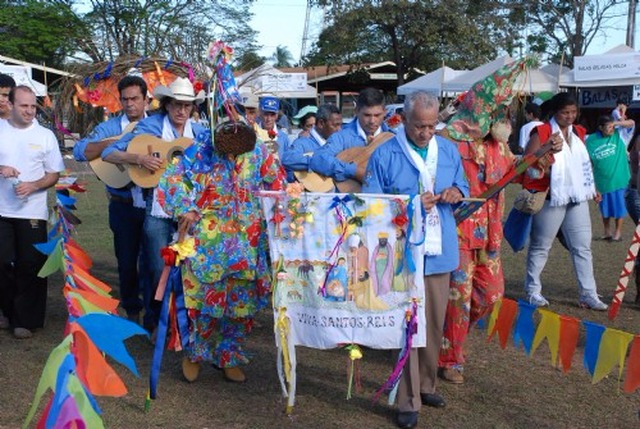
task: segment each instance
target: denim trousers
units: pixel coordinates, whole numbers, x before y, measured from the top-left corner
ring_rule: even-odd
[[[140,257],[143,239],[143,227],[145,216],[145,209],[135,207],[129,202],[113,199],[109,200],[109,225],[113,234],[115,255],[116,255],[119,280],[120,296],[121,305],[128,315],[140,313],[143,307],[143,302],[141,298],[141,280],[148,276],[144,271],[145,266]]]
[[[636,226],[640,218],[640,195],[636,187],[628,187],[625,192],[625,205],[629,214],[633,221]],[[640,252],[636,257],[635,265],[637,268],[640,264]]]
[[[48,257],[40,252],[32,245],[47,242],[47,225],[46,220],[9,218],[0,216],[0,307],[13,328],[21,328],[32,329],[44,327],[47,297],[47,279],[38,277],[38,273]]]
[[[559,230],[561,230],[568,248],[578,282],[580,298],[589,296],[596,297],[597,293],[593,270],[591,246],[592,233],[588,202],[574,203],[556,207],[550,207],[550,201],[546,200],[541,211],[534,215],[528,251],[525,284],[525,292],[529,295],[542,292],[541,274],[546,264],[552,244]]]
[[[171,218],[160,218],[151,215],[151,198],[146,198],[147,203],[143,229],[144,233],[143,246],[144,250],[143,254],[145,264],[149,273],[148,278],[143,291],[143,298],[145,310],[143,325],[149,330],[157,325],[161,308],[161,302],[154,299],[156,289],[162,272],[164,267],[164,262],[161,256],[161,249],[170,244],[172,236],[176,230],[175,223]]]

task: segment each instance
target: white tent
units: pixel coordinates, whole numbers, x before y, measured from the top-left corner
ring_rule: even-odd
[[[595,88],[600,87],[614,87],[631,86],[640,84],[640,53],[628,46],[624,45],[620,45],[600,55],[592,55],[579,57],[575,57],[574,62],[575,70],[568,70],[562,73],[560,77],[560,86],[565,87]],[[627,69],[628,77],[621,77],[618,70]],[[576,79],[576,73],[582,73],[584,77]]]
[[[402,85],[397,88],[397,95],[407,95],[417,90],[421,90],[433,93],[439,96],[442,92],[443,83],[449,81],[462,74],[467,72],[467,70],[456,70],[446,66],[442,67],[416,79]]]
[[[316,98],[317,92],[315,88],[306,83],[306,73],[285,73],[266,63],[257,68],[241,75],[235,78],[242,96],[254,95],[263,96],[271,95],[280,98]]]
[[[43,84],[32,79],[31,76],[31,70],[29,67],[17,65],[8,65],[0,64],[0,73],[2,73],[11,76],[15,81],[17,85],[24,85],[32,88],[37,96],[47,96],[47,87]]]
[[[514,83],[513,90],[519,93],[536,93],[548,91],[556,92],[558,88],[558,77],[546,72],[541,69],[527,69],[526,71],[520,74]]]
[[[472,85],[490,75],[503,66],[514,61],[509,55],[500,57],[492,61],[460,75],[447,82],[444,82],[442,86],[443,91],[454,92],[464,92],[471,88]]]

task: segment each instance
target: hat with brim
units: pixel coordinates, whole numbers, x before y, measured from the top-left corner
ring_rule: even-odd
[[[204,91],[202,89],[196,96],[192,83],[186,78],[178,77],[168,86],[160,85],[156,87],[153,94],[156,99],[161,100],[168,97],[180,101],[190,101],[199,104],[203,102],[206,96]]]
[[[252,108],[257,109],[259,106],[259,99],[257,96],[252,94],[247,97],[244,98],[242,103],[243,107],[248,108]]]
[[[310,106],[305,106],[299,110],[297,114],[292,118],[295,125],[298,125],[300,120],[303,117],[308,114],[311,113],[316,114],[318,109],[317,106],[309,105]]]

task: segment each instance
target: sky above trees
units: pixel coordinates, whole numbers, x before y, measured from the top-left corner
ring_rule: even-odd
[[[310,33],[316,39],[308,42],[307,54],[301,64],[352,64],[390,60],[396,62],[400,76],[413,67],[426,71],[439,67],[444,60],[450,67],[470,68],[503,54],[519,55],[528,50],[537,51],[542,58],[558,61],[564,52],[565,63],[571,67],[573,56],[584,54],[594,39],[602,38],[615,25],[620,26],[620,15],[628,1],[614,0],[414,0],[313,0],[314,10],[324,10],[324,21],[313,20]],[[286,43],[275,45],[265,55],[260,36],[251,26],[254,0],[0,0],[0,53],[27,61],[63,68],[72,61],[112,61],[122,55],[147,56],[163,56],[192,63],[200,60],[210,40],[223,39],[236,49],[236,68],[248,69],[267,61],[283,67],[299,63],[299,54]],[[284,2],[277,13],[285,14],[298,4]],[[287,34],[286,26],[276,25],[270,31]],[[299,45],[299,33],[293,46],[295,50]],[[262,14],[259,18],[264,19],[264,9],[255,8]]]

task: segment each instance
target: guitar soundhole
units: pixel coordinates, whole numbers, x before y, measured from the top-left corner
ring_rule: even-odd
[[[173,159],[174,157],[178,157],[183,155],[184,154],[184,150],[181,148],[173,148],[169,153],[169,159]]]

